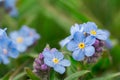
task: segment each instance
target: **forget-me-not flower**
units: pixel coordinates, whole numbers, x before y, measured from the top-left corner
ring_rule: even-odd
[[[57,72],[61,74],[63,74],[65,72],[65,68],[66,66],[70,66],[70,61],[66,59],[64,59],[64,55],[62,53],[55,49],[51,49],[53,50],[45,50],[43,53],[44,59],[44,63],[50,67],[51,67]]]
[[[30,46],[35,42],[33,42],[33,38],[29,36],[27,36],[26,37],[25,32],[17,31],[12,32],[10,34],[10,38],[16,43],[18,51],[20,52],[24,52],[28,49],[26,48]]]
[[[16,0],[5,0],[5,7],[8,11],[9,9],[9,13],[12,17],[16,17],[18,14],[18,12],[16,8]]]
[[[73,39],[74,34],[77,32],[83,32],[83,24],[77,25],[79,24],[75,24],[75,26],[72,26],[70,30],[71,35],[66,38],[60,42],[60,45],[63,47],[69,42]]]
[[[93,46],[92,46],[95,42],[92,38],[91,36],[85,37],[85,35],[84,34],[80,32],[76,32],[74,35],[74,40],[71,41],[66,45],[68,50],[71,51],[73,51],[73,54],[72,55],[75,60],[79,61],[83,60],[85,56],[89,57],[93,55],[95,52],[95,50]]]
[[[8,38],[6,33],[5,30],[0,29],[1,33],[0,31],[0,63],[8,64],[9,62],[9,58],[8,60],[9,57],[13,58],[17,58],[19,54],[16,48],[16,45]]]
[[[25,36],[29,36],[29,37],[33,38],[33,40],[34,42],[40,38],[40,35],[35,31],[36,30],[28,27],[29,26],[23,25],[21,29],[20,30],[21,33],[24,33]]]
[[[92,36],[95,41],[95,37],[96,38],[100,40],[107,40],[108,36],[108,33],[106,31],[99,29],[97,29],[97,25],[95,23],[91,22],[88,22],[82,26],[84,26],[84,32],[90,34],[90,36]]]

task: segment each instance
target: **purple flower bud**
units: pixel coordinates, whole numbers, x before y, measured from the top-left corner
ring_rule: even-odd
[[[41,67],[37,65],[36,66],[35,64],[34,69],[37,71],[41,70]]]
[[[99,47],[99,45],[100,41],[96,39],[95,43],[92,45],[96,48],[97,47]]]
[[[48,67],[46,64],[42,64],[41,66],[41,70],[45,71],[46,69],[47,71]]]
[[[35,63],[40,65],[42,63],[37,57],[35,60]]]
[[[41,77],[42,76],[48,74],[48,72],[50,68],[51,67],[49,67],[45,64],[44,63],[44,56],[41,52],[37,58],[36,57],[33,65],[33,72],[37,75]]]
[[[96,48],[96,52],[101,53],[102,52],[102,48],[100,47],[98,48]]]
[[[41,61],[44,57],[42,53],[41,54],[40,52],[39,58]]]
[[[105,42],[104,41],[100,41],[100,45],[101,47],[105,46]]]

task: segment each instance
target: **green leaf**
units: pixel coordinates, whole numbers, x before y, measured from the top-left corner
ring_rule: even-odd
[[[120,76],[120,72],[116,73],[111,73],[110,75],[110,73],[107,75],[97,78],[91,79],[94,80],[114,80],[112,79],[118,76]]]
[[[89,72],[91,71],[85,70],[81,71],[79,71],[75,73],[74,73],[63,80],[74,80],[75,78],[79,78],[79,77],[84,75]]]
[[[25,74],[27,73],[23,72],[21,73],[16,76],[15,76],[13,80],[20,80],[21,77],[25,76]]]
[[[32,69],[26,68],[25,67],[25,71],[29,77],[33,80],[42,80],[36,76],[31,70]]]
[[[0,80],[9,80],[9,79],[11,75],[14,71],[12,70],[9,72],[1,79]]]

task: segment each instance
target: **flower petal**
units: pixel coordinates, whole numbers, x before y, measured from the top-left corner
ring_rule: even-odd
[[[13,58],[17,58],[19,54],[19,52],[14,48],[12,49],[10,50],[12,51],[9,51],[8,55]]]
[[[17,37],[19,37],[19,33],[16,31],[12,32],[10,34],[11,39],[16,40]]]
[[[18,15],[18,12],[16,8],[14,6],[10,12],[10,16],[15,17]]]
[[[64,56],[61,52],[57,51],[56,50],[53,54],[55,58],[59,59],[60,60],[64,58]]]
[[[89,46],[85,48],[85,55],[89,57],[90,56],[92,56],[95,52],[95,48],[93,46]]]
[[[73,37],[72,36],[68,36],[68,37],[61,41],[59,42],[61,43],[59,43],[61,47],[64,47],[67,43],[71,41]]]
[[[76,42],[72,40],[72,41],[69,42],[66,46],[69,51],[74,51],[77,47],[77,43]]]
[[[75,50],[72,55],[73,58],[78,61],[84,60],[84,51],[79,49],[77,50]]]
[[[83,33],[81,32],[76,32],[74,35],[74,41],[78,42],[82,42],[83,41],[85,37]]]
[[[70,64],[71,64],[69,60],[65,59],[61,60],[59,63],[59,65],[66,66],[70,66]]]
[[[34,42],[33,38],[31,37],[28,37],[24,38],[24,44],[27,46],[31,46]]]
[[[43,55],[45,58],[52,59],[54,58],[53,54],[49,51],[43,51]]]
[[[86,22],[88,23],[84,24],[84,30],[86,33],[90,33],[91,30],[95,30],[96,32],[97,28],[97,25],[95,23],[91,22]]]
[[[17,45],[17,50],[21,52],[25,52],[27,49],[28,48],[24,45]]]
[[[55,65],[54,70],[59,73],[62,74],[65,72],[65,68],[63,66],[59,65]]]
[[[102,30],[97,30],[97,33],[96,38],[100,39],[101,40],[107,40],[109,36],[107,32]]]
[[[85,40],[85,44],[88,45],[93,45],[95,43],[96,39],[94,36],[88,36]]]
[[[52,67],[54,66],[54,63],[52,62],[53,61],[46,58],[44,58],[44,63],[49,66]]]
[[[80,27],[78,24],[75,24],[75,26],[72,26],[70,30],[72,36],[73,35],[74,35],[75,32],[79,31]]]
[[[8,64],[9,62],[9,60],[7,56],[2,54],[0,56],[1,57],[2,61],[4,64]]]

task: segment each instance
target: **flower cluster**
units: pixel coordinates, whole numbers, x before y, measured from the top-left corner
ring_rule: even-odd
[[[72,56],[75,60],[80,61],[84,60],[86,57],[90,57],[94,55],[102,52],[102,49],[104,45],[104,42],[108,39],[109,35],[107,31],[99,29],[97,29],[97,25],[95,23],[91,22],[86,22],[88,23],[80,24],[81,25],[75,24],[75,26],[72,26],[70,31],[71,33],[72,34],[65,39],[60,42],[60,45],[63,46],[61,47],[66,46],[68,50],[73,52],[72,55]]]
[[[8,60],[9,57],[13,58],[17,58],[19,54],[19,53],[16,48],[16,46],[8,37],[5,31],[6,31],[6,29],[2,30],[4,29],[0,29],[0,63],[7,64],[9,63],[9,58]]]
[[[35,59],[33,66],[34,70],[33,68],[33,72],[37,74],[38,75],[42,76],[48,73],[50,68],[44,63],[44,57],[42,53],[38,54],[40,55]],[[42,73],[41,74],[41,72],[42,72]]]
[[[40,37],[36,32],[35,30],[28,27],[24,25],[23,27],[22,25],[22,28],[20,30],[16,31],[10,33],[10,38],[16,43],[18,51],[21,52],[25,52],[27,50],[27,46],[28,47],[35,43],[37,39],[38,40]]]
[[[39,55],[39,58],[36,58],[34,64],[35,62],[34,67],[34,71],[37,71],[35,72],[39,71],[43,70],[41,71],[48,70],[49,70],[50,66],[51,67],[57,72],[61,74],[63,74],[65,72],[65,68],[66,66],[70,66],[70,64],[69,60],[65,59],[64,60],[64,55],[56,49],[54,48],[50,50],[50,48],[45,48],[43,52]],[[42,61],[42,65],[41,63]]]
[[[10,16],[15,17],[18,15],[18,12],[16,8],[16,0],[5,0],[5,7],[7,11],[8,13],[9,11]]]

